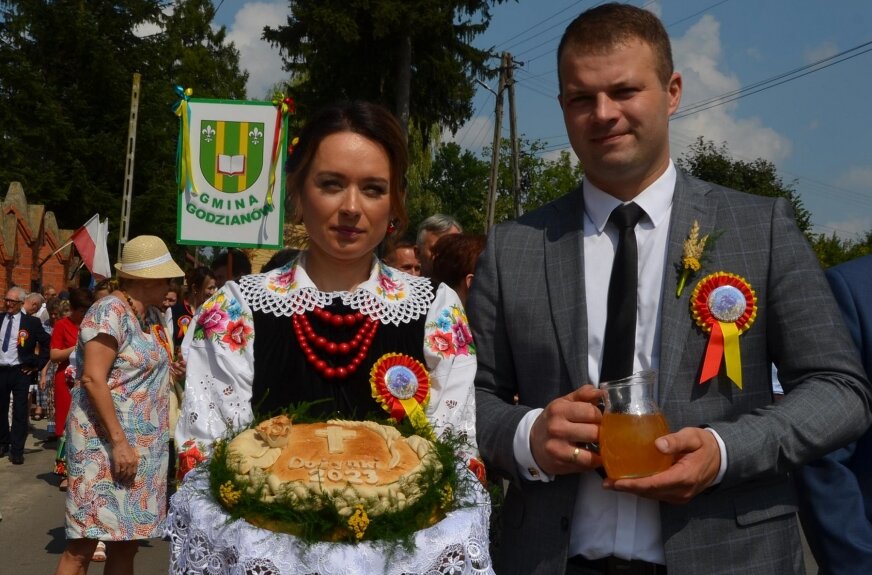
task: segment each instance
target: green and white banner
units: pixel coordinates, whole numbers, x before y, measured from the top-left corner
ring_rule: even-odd
[[[177,243],[198,245],[283,248],[284,200],[284,166],[287,144],[287,120],[288,106],[279,99],[277,103],[249,101],[231,101],[190,98],[190,91],[180,92],[181,99],[175,111],[180,119],[179,147],[177,156],[179,198],[178,210]]]

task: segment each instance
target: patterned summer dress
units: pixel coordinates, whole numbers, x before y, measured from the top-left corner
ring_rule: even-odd
[[[69,482],[66,504],[66,535],[68,539],[79,538],[120,541],[163,536],[165,522],[168,455],[168,438],[169,362],[168,353],[152,334],[143,332],[136,318],[119,298],[111,296],[101,299],[90,308],[81,324],[75,359],[77,373],[82,374],[83,345],[101,333],[111,335],[118,343],[118,351],[108,381],[117,416],[131,446],[139,452],[139,464],[135,481],[129,487],[115,484],[111,472],[111,446],[100,426],[97,416],[83,387],[78,382],[72,390],[72,404],[66,429]]]

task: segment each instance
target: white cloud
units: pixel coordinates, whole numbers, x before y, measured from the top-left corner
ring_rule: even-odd
[[[872,166],[856,166],[851,168],[837,178],[836,183],[837,186],[861,193],[868,194],[872,199]]]
[[[763,60],[763,54],[758,48],[754,47],[748,47],[745,52],[748,57],[754,60],[759,61]]]
[[[700,136],[719,144],[725,141],[733,157],[751,160],[761,157],[777,163],[791,155],[792,143],[787,137],[768,127],[758,118],[737,118],[738,102],[732,102],[676,120],[671,123],[673,157],[680,157],[686,150],[686,146]],[[683,85],[682,108],[740,89],[742,84],[738,77],[724,70],[719,22],[712,16],[707,14],[689,29],[683,37],[672,39],[676,70],[682,74],[684,81]]]
[[[275,27],[285,23],[288,15],[288,5],[286,1],[276,1],[272,2],[250,2],[243,5],[236,14],[233,22],[228,28],[228,39],[233,42],[240,53],[240,66],[249,73],[247,92],[249,99],[264,99],[269,97],[269,92],[274,84],[287,78],[288,74],[282,70],[281,57],[278,50],[262,39],[263,28],[267,26]]]
[[[835,233],[839,238],[855,241],[864,237],[868,231],[872,230],[872,215],[868,215],[872,206],[872,165],[854,166],[836,175],[832,181],[832,185],[815,185],[814,181],[805,183],[817,195],[819,200],[830,206],[841,205],[841,210],[829,210],[826,221],[819,225],[816,221],[815,231],[829,236]]]
[[[833,42],[827,41],[805,51],[804,58],[807,64],[814,63],[826,58],[833,56],[839,52],[838,47]]]
[[[662,6],[661,2],[657,1],[653,1],[645,4],[644,7],[647,10],[655,14],[657,17],[662,19]]]
[[[133,28],[133,33],[136,37],[145,38],[161,33],[165,29],[158,22],[145,22],[137,25]],[[163,8],[162,13],[165,17],[171,16],[174,13],[175,5],[170,3]]]
[[[139,24],[134,27],[133,32],[134,36],[141,38],[146,38],[157,34],[163,31],[163,27],[154,22],[147,22]]]
[[[541,157],[547,161],[555,162],[561,159],[561,155],[565,152],[569,152],[570,160],[571,164],[574,165],[578,163],[578,160],[574,152],[571,147],[567,145],[565,148],[561,149],[551,150],[542,154]]]
[[[476,153],[480,152],[484,147],[489,147],[493,141],[493,132],[494,128],[493,119],[489,117],[477,116],[472,118],[468,121],[458,130],[456,134],[452,134],[449,129],[443,129],[441,136],[442,142],[454,142],[464,148],[472,151]]]
[[[872,229],[872,217],[861,217],[859,218],[851,218],[844,220],[832,221],[828,221],[821,225],[815,225],[813,230],[817,233],[821,233],[827,236],[834,234],[838,237],[844,240],[856,241],[865,237],[866,233]]]

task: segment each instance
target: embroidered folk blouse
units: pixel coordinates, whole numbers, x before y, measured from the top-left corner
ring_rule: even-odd
[[[464,309],[456,293],[444,284],[435,289],[429,279],[411,276],[374,259],[370,277],[351,292],[320,292],[302,267],[302,257],[270,272],[248,276],[227,284],[204,304],[194,319],[182,346],[187,362],[186,390],[175,437],[180,450],[180,469],[184,472],[210,451],[212,442],[249,424],[255,415],[275,412],[297,402],[327,400],[312,407],[315,415],[336,413],[349,418],[362,418],[371,415],[387,416],[373,397],[370,384],[371,366],[388,353],[398,353],[420,361],[430,373],[430,396],[424,413],[439,436],[448,428],[467,438],[467,460],[478,456],[475,435],[475,406],[473,382],[476,368],[475,350]],[[368,353],[355,373],[347,378],[327,380],[307,361],[292,327],[292,316],[312,311],[316,306],[338,314],[358,312],[380,323]],[[312,328],[332,341],[348,341],[357,327],[325,327],[312,319]]]

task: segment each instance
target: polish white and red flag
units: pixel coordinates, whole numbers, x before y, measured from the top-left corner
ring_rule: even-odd
[[[72,234],[71,239],[84,263],[92,275],[100,279],[111,277],[111,269],[107,247],[108,225],[108,218],[101,223],[99,214],[95,214],[90,220]]]

